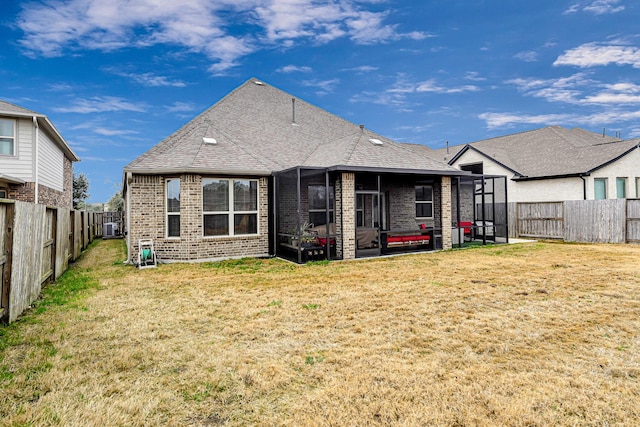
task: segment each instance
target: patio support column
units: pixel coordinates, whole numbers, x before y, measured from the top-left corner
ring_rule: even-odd
[[[452,248],[452,190],[451,177],[447,176],[442,176],[441,181],[441,215],[442,237],[442,249],[447,250]]]
[[[355,259],[355,177],[355,173],[342,173],[341,182],[342,186],[341,190],[342,204],[342,237],[343,259]]]

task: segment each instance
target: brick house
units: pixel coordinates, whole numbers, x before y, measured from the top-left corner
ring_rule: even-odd
[[[253,77],[124,168],[123,187],[127,215],[129,259],[135,260],[140,239],[152,239],[159,259],[163,261],[198,261],[250,256],[259,257],[276,255],[299,262],[315,259],[344,259],[380,255],[394,250],[451,248],[452,242],[452,225],[459,221],[465,205],[459,201],[460,185],[484,185],[485,180],[413,151],[398,143],[311,105]]]
[[[46,116],[8,102],[0,101],[0,198],[5,198],[48,205],[54,207],[72,208],[73,188],[73,163],[80,160]]]

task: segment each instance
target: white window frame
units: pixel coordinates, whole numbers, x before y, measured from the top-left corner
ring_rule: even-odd
[[[636,187],[636,198],[640,198],[640,177],[636,177],[635,179]]]
[[[416,184],[414,187],[414,198],[415,196],[415,191],[417,187],[430,187],[431,189],[431,201],[427,200],[423,201],[415,199],[415,207],[416,219],[433,219],[434,217],[434,186],[430,184]],[[418,204],[430,204],[431,206],[431,216],[425,217],[419,217],[417,214],[417,208]]]
[[[224,178],[208,177],[202,179],[201,189],[202,193],[202,234],[204,238],[221,238],[232,237],[255,236],[260,235],[260,180],[251,178]],[[229,190],[228,211],[204,211],[204,188],[206,181],[227,181]],[[256,182],[256,210],[235,210],[234,189],[235,181],[251,181]],[[223,235],[205,235],[205,215],[227,215],[228,226],[229,234]],[[234,219],[236,214],[256,214],[256,233],[240,234],[235,234],[235,223]]]
[[[16,155],[16,143],[17,137],[16,139],[17,127],[17,121],[14,119],[4,117],[0,117],[0,121],[1,120],[11,121],[13,126],[13,135],[1,135],[0,133],[0,138],[9,139],[13,140],[12,141],[12,145],[11,152],[10,154],[4,154],[0,153],[0,156],[15,157]]]
[[[179,239],[181,235],[182,231],[180,226],[180,231],[177,236],[173,236],[169,235],[169,216],[176,216],[180,217],[181,211],[175,212],[169,212],[168,193],[168,186],[171,181],[177,181],[179,188],[179,198],[181,194],[181,182],[180,178],[175,178],[167,178],[165,181],[165,207],[166,217],[165,234],[166,238],[171,239]]]

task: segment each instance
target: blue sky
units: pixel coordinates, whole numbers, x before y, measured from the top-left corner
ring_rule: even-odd
[[[90,181],[91,202],[106,202],[121,183],[123,167],[251,77],[257,77],[300,98],[397,141],[424,144],[433,148],[455,145],[555,124],[615,135],[618,131],[624,139],[640,137],[640,6],[636,0],[475,0],[343,0],[325,1],[303,0],[72,0],[4,1],[0,24],[0,98],[47,115],[83,161],[75,164],[75,173],[85,173]]]

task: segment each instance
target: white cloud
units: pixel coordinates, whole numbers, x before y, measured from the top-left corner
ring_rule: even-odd
[[[338,38],[348,38],[357,44],[371,44],[403,39],[419,40],[431,36],[420,31],[398,32],[398,25],[385,23],[390,17],[389,11],[367,10],[373,2],[354,2],[350,0],[338,0],[331,2],[316,0],[192,0],[188,2],[149,0],[45,0],[25,2],[15,25],[25,33],[20,41],[26,55],[34,57],[53,57],[86,49],[107,51],[130,47],[142,47],[161,44],[205,55],[213,61],[209,71],[220,73],[238,64],[241,58],[261,48],[270,48],[275,44],[289,48],[297,42],[327,43]],[[241,25],[253,27],[240,35],[232,29]],[[149,79],[147,83],[159,85],[171,84],[167,81]]]
[[[304,73],[312,71],[311,67],[305,66],[288,65],[277,69],[276,72],[287,73],[300,72],[304,72]]]
[[[134,81],[144,86],[151,87],[187,87],[186,83],[179,80],[172,81],[168,77],[164,76],[158,76],[151,73],[130,73],[117,70],[113,68],[109,68],[105,70],[114,74],[131,79]]]
[[[568,77],[555,79],[529,79],[519,78],[506,81],[506,83],[515,85],[519,91],[528,96],[545,99],[554,102],[562,102],[572,104],[577,104],[581,102],[580,98],[584,88],[593,87],[594,81],[588,78],[586,74],[582,73],[578,73]]]
[[[378,67],[364,65],[362,66],[355,67],[349,68],[344,68],[339,71],[352,71],[359,72],[359,73],[376,71],[380,68]]]
[[[307,80],[301,82],[303,86],[311,87],[315,87],[319,89],[319,93],[329,93],[334,91],[335,87],[339,82],[341,80],[337,79],[323,80],[325,81],[313,80]]]
[[[522,51],[513,56],[515,57],[514,58],[521,60],[525,62],[534,62],[538,61],[538,53],[534,51]]]
[[[570,14],[582,11],[597,15],[617,13],[625,10],[625,6],[619,4],[622,0],[590,0],[576,3],[572,5],[566,10],[565,9],[564,14]]]
[[[166,107],[168,112],[190,112],[195,110],[195,107],[193,103],[187,102],[174,102],[174,104]]]
[[[620,41],[610,44],[590,43],[584,44],[576,48],[567,51],[556,59],[553,65],[570,65],[585,68],[599,66],[605,66],[610,64],[621,65],[630,65],[636,68],[640,68],[640,48],[627,45]]]
[[[139,133],[136,131],[126,130],[122,130],[108,129],[101,127],[93,129],[93,132],[101,135],[108,136],[118,136],[135,134]]]
[[[487,128],[492,129],[508,127],[518,124],[545,125],[588,126],[601,126],[605,124],[611,125],[615,123],[623,123],[640,119],[640,110],[624,111],[616,109],[607,109],[609,110],[587,114],[550,114],[532,115],[513,113],[482,113],[478,117],[486,122]]]
[[[480,90],[480,88],[474,85],[467,85],[447,87],[442,86],[437,84],[435,79],[429,79],[429,80],[419,83],[411,90],[412,92],[423,93],[427,92],[443,94],[452,94],[466,92],[475,92]]]
[[[63,107],[58,107],[52,109],[55,111],[65,113],[91,113],[112,112],[121,111],[146,112],[146,105],[139,103],[131,103],[121,98],[105,96],[106,97],[94,97],[90,99],[85,99],[81,98],[77,99],[72,103]]]

